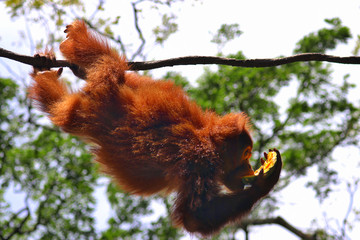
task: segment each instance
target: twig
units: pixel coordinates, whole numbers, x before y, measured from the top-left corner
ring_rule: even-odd
[[[176,58],[165,59],[165,60],[141,62],[128,62],[132,70],[146,70],[183,65],[200,65],[209,64],[226,65],[240,67],[256,68],[265,67],[272,67],[297,62],[316,61],[320,61],[344,64],[360,64],[360,57],[356,56],[342,57],[329,55],[318,53],[305,53],[287,57],[268,59],[251,59],[241,60],[228,58],[208,56],[188,56]],[[76,67],[76,65],[63,60],[58,60],[53,62],[45,63],[39,59],[33,57],[17,54],[7,50],[0,48],[0,57],[11,59],[26,64],[38,67],[48,68],[61,67]]]
[[[272,224],[277,224],[283,227],[302,239],[305,240],[315,240],[316,238],[316,233],[312,234],[308,234],[303,232],[295,227],[289,223],[284,219],[279,216],[275,218],[260,219],[243,221],[240,225],[241,228],[246,229],[250,226]]]
[[[131,60],[135,59],[136,56],[140,55],[145,45],[145,39],[142,32],[140,27],[139,26],[139,20],[138,15],[140,11],[137,9],[136,5],[142,2],[141,0],[140,1],[134,2],[132,4],[133,11],[134,17],[134,22],[136,31],[137,30],[139,37],[141,41],[141,43],[135,53],[132,55]]]
[[[348,219],[350,214],[353,209],[354,199],[355,194],[357,191],[359,184],[359,180],[356,180],[354,183],[354,187],[352,190],[351,185],[351,183],[348,183],[348,187],[347,185],[349,195],[350,197],[349,203],[347,211],[343,220],[343,223],[341,229],[341,237],[344,238],[345,238],[346,234],[346,226],[349,224]]]

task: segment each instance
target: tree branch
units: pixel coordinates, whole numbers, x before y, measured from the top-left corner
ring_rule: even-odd
[[[47,68],[66,67],[76,67],[76,65],[70,63],[64,60],[57,60],[53,62],[49,63],[45,63],[40,59],[42,58],[37,58],[30,56],[23,55],[12,52],[2,48],[0,48],[0,57],[2,57],[10,59],[26,64],[31,65],[35,67]]]
[[[270,59],[251,59],[241,60],[228,58],[207,56],[190,56],[175,58],[164,60],[144,62],[133,62],[129,63],[133,70],[147,70],[164,67],[171,67],[177,65],[187,65],[208,64],[227,65],[231,66],[244,67],[255,68],[266,67],[270,67],[282,65],[296,62],[313,61],[321,61],[337,63],[348,64],[360,64],[360,57],[355,56],[345,57],[341,57],[328,55],[317,53],[305,53],[286,57]]]
[[[318,53],[305,53],[286,57],[268,59],[251,59],[241,60],[228,58],[208,56],[188,56],[157,61],[137,62],[128,62],[132,70],[146,70],[183,65],[200,65],[209,64],[226,65],[240,67],[256,68],[277,66],[297,62],[316,61],[320,61],[344,64],[360,64],[360,57],[356,56],[342,57],[329,55]],[[0,48],[0,57],[11,59],[26,64],[38,67],[46,68],[63,67],[76,67],[76,65],[63,60],[58,60],[53,62],[47,63],[33,57],[17,54],[7,50]]]
[[[140,27],[139,26],[139,20],[138,15],[140,11],[137,8],[137,4],[141,3],[142,2],[141,0],[136,2],[131,3],[133,10],[134,20],[135,28],[138,33],[139,37],[141,41],[141,43],[138,48],[132,56],[131,59],[132,60],[141,53],[145,45],[145,39],[142,32]]]
[[[355,180],[353,188],[352,189],[351,184],[352,183],[348,182],[347,187],[350,199],[349,200],[348,210],[347,211],[343,220],[341,229],[341,237],[345,239],[346,235],[346,228],[349,224],[348,218],[353,209],[355,193],[356,193],[359,185],[359,179],[358,179],[356,180]]]
[[[30,217],[31,213],[30,215],[30,210],[27,205],[26,209],[27,213],[27,214],[21,221],[18,225],[19,226],[16,226],[6,239],[10,239],[14,236],[16,235],[14,234],[22,234],[22,229],[25,224]]]
[[[248,220],[243,221],[239,226],[243,229],[248,229],[249,226],[263,225],[270,224],[276,224],[281,226],[288,230],[303,240],[315,240],[316,238],[316,233],[312,234],[308,234],[303,232],[295,227],[289,223],[284,219],[279,216],[275,218],[260,219]]]

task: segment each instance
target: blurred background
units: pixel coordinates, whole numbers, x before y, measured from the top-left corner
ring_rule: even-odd
[[[211,109],[220,114],[244,111],[250,116],[253,127],[254,149],[252,164],[256,169],[261,153],[274,146],[282,151],[284,166],[280,181],[273,192],[259,203],[245,220],[227,227],[212,239],[360,239],[360,194],[358,189],[360,176],[359,125],[360,108],[359,95],[360,69],[358,65],[331,64],[323,62],[302,62],[268,68],[242,68],[226,66],[178,66],[139,72],[160,79],[169,79],[184,87],[188,94],[205,109]],[[344,1],[324,0],[311,1],[261,0],[246,1],[240,0],[195,0],[191,1],[173,0],[139,0],[135,1],[77,0],[0,0],[0,47],[20,54],[31,55],[46,47],[54,49],[59,60],[58,46],[65,36],[63,32],[66,25],[78,18],[84,19],[92,30],[109,39],[112,46],[132,61],[158,60],[191,55],[223,56],[241,59],[250,58],[273,58],[307,52],[323,53],[340,56],[358,55],[360,47],[360,2],[353,0]],[[169,217],[174,195],[143,198],[128,195],[112,183],[110,179],[99,172],[87,146],[78,139],[63,133],[49,122],[26,97],[31,67],[5,58],[0,58],[0,239],[199,239],[173,227]],[[79,88],[83,83],[66,69],[64,76],[73,89]]]

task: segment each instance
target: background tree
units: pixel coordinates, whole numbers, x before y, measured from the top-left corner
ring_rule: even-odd
[[[99,175],[86,146],[79,140],[61,132],[55,128],[39,114],[25,97],[27,80],[17,74],[11,67],[7,67],[13,74],[13,79],[0,79],[0,239],[7,239],[92,239],[179,239],[184,233],[171,227],[168,215],[172,199],[159,197],[145,198],[130,196],[106,180],[107,196],[112,210],[107,229],[96,229],[94,214],[96,203],[93,192],[104,184],[103,175]],[[348,93],[353,86],[346,75],[340,85],[333,84],[330,65],[318,62],[287,64],[279,67],[252,69],[221,66],[216,70],[207,68],[194,88],[180,73],[168,72],[164,78],[170,78],[185,88],[191,97],[205,108],[210,108],[219,113],[234,111],[245,111],[251,116],[255,143],[253,159],[257,159],[264,150],[275,146],[281,149],[285,163],[281,182],[276,189],[277,193],[286,188],[294,179],[307,174],[310,167],[316,167],[319,174],[314,181],[308,183],[316,192],[320,201],[326,198],[338,180],[336,170],[329,168],[334,148],[338,146],[358,146],[359,118],[359,107],[349,100]],[[48,30],[29,42],[33,51],[46,45],[56,48],[64,36],[62,32],[64,25],[81,16],[98,33],[109,38],[130,59],[145,59],[147,50],[155,44],[164,44],[171,34],[177,32],[176,9],[182,1],[129,1],[125,15],[110,14],[109,2],[100,0],[94,5],[78,1],[3,1],[13,19],[25,18],[28,33],[33,31],[35,25]],[[336,48],[339,43],[346,43],[351,37],[349,29],[341,24],[340,19],[328,19],[327,27],[307,35],[298,42],[293,53],[312,52],[324,53]],[[273,216],[279,206],[278,194],[274,193],[261,202],[245,222],[226,228],[216,239],[234,239],[237,233],[243,231],[249,239],[252,225],[276,223],[290,230],[291,228]],[[322,226],[312,230],[293,232],[301,238],[335,239],[346,238],[346,230],[351,225],[345,216],[342,226],[334,232]],[[237,24],[223,24],[213,38],[219,51],[231,40],[242,34]],[[151,19],[158,24],[150,30],[145,27],[147,14],[156,14],[156,18]],[[122,18],[131,17],[134,28],[129,32],[121,32],[121,27],[130,23]],[[163,206],[164,214],[153,214],[155,204]],[[242,59],[246,58],[242,52],[236,52],[228,57]],[[21,197],[15,205],[9,201],[9,195]],[[356,178],[354,183],[349,185],[350,193],[354,192],[358,183]],[[291,98],[285,99],[289,86],[294,93]],[[48,33],[47,41],[43,38]]]
[[[307,184],[314,188],[320,200],[326,198],[337,178],[337,172],[328,168],[329,162],[334,161],[331,154],[336,146],[358,144],[359,119],[360,109],[348,100],[348,92],[354,85],[348,84],[346,75],[341,86],[331,83],[331,71],[329,65],[318,62],[306,62],[286,65],[279,67],[251,69],[222,66],[216,71],[206,70],[203,76],[198,80],[199,86],[189,91],[194,98],[205,108],[210,108],[220,113],[224,113],[232,111],[243,111],[251,115],[254,132],[254,159],[259,159],[264,149],[268,149],[272,146],[279,146],[285,159],[284,168],[287,172],[282,174],[283,180],[276,190],[281,190],[296,178],[307,173],[307,169],[313,166],[317,167],[319,177],[313,182]],[[293,53],[314,52],[324,53],[335,48],[338,43],[347,41],[351,36],[348,28],[343,26],[338,18],[325,21],[331,26],[310,34],[299,41]],[[248,223],[239,226],[246,230],[247,224],[270,215],[278,207],[276,195],[273,194],[262,202],[261,208],[249,217]],[[278,99],[284,104],[281,89],[287,87],[292,82],[296,82],[295,96],[288,99],[288,106],[282,112]],[[227,57],[245,59],[242,52]],[[257,161],[256,166],[261,165]]]

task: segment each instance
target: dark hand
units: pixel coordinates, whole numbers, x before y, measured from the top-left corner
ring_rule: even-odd
[[[261,170],[255,181],[252,186],[252,188],[258,189],[263,195],[265,195],[270,192],[270,191],[278,181],[280,176],[280,174],[282,167],[282,161],[280,152],[276,149],[275,148],[273,149],[269,149],[269,151],[273,151],[276,152],[277,156],[277,160],[271,171],[273,171],[269,174],[264,174],[264,169]],[[265,161],[262,157],[261,160],[262,165],[263,165]],[[264,153],[265,160],[267,157],[267,153]]]
[[[42,71],[49,71],[52,64],[52,63],[56,61],[56,58],[54,52],[51,50],[45,50],[45,52],[43,53],[38,53],[33,56],[41,62],[39,65],[40,66],[33,66],[33,70],[35,74],[36,73]]]

